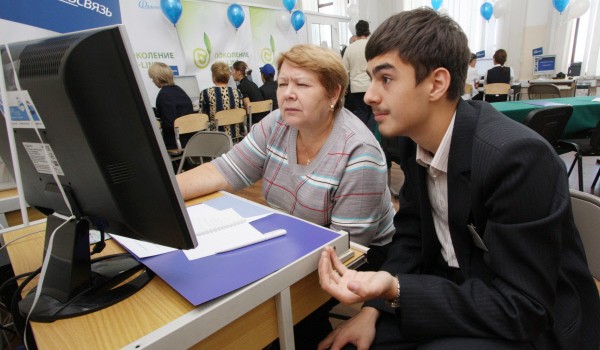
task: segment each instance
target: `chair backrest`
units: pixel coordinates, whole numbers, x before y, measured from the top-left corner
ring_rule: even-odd
[[[572,209],[575,223],[579,232],[587,258],[589,268],[593,277],[600,280],[600,236],[598,233],[598,227],[600,227],[600,198],[591,194],[571,189],[570,192]]]
[[[180,135],[184,134],[193,133],[203,130],[206,130],[208,127],[208,122],[209,118],[208,115],[201,113],[193,113],[186,115],[182,116],[175,119],[174,123],[175,135],[176,143],[178,147],[178,150],[182,151],[182,147],[180,139]]]
[[[530,111],[523,121],[523,124],[529,127],[545,138],[553,147],[557,148],[559,139],[562,135],[567,123],[573,112],[573,107],[569,105],[563,106],[554,106],[537,109]]]
[[[560,91],[557,85],[551,84],[533,84],[528,87],[528,93],[529,99],[551,98],[553,97],[560,98]]]
[[[234,108],[220,111],[215,114],[216,127],[229,126],[239,124],[244,130],[243,134],[247,134],[246,119],[246,113],[245,109],[241,108]],[[243,138],[243,135],[237,135],[239,136],[233,137],[234,141]]]
[[[464,89],[464,93],[469,95],[471,94],[473,89],[473,85],[469,84],[466,84]]]
[[[234,146],[230,136],[227,133],[219,131],[199,131],[193,135],[191,139],[188,142],[184,150],[181,161],[180,161],[177,173],[180,173],[186,160],[193,157],[198,159],[197,164],[202,164],[204,160],[203,158],[209,158],[214,159],[229,151]]]
[[[487,94],[508,94],[509,91],[511,87],[510,84],[502,83],[493,83],[489,84],[484,85],[484,93]]]
[[[504,83],[492,83],[484,85],[484,100],[491,102],[506,101],[508,98],[509,91],[511,87],[510,84]]]
[[[254,113],[271,112],[272,110],[273,101],[269,99],[269,100],[250,102],[249,105],[249,114],[251,115]]]

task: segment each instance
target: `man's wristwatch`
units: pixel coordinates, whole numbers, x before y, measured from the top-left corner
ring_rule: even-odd
[[[395,275],[395,277],[397,281],[397,290],[396,297],[392,300],[387,300],[386,303],[389,306],[393,308],[399,308],[400,306],[400,283],[398,275]]]

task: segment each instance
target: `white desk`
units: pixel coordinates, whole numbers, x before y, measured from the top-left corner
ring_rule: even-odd
[[[315,270],[322,249],[317,249],[276,272],[247,286],[197,307],[190,304],[158,277],[153,278],[146,286],[132,296],[112,306],[93,313],[73,318],[60,320],[50,323],[31,323],[39,349],[106,349],[110,348],[139,349],[185,349],[192,348],[215,349],[262,348],[278,337],[283,350],[294,348],[293,326],[329,299],[328,295],[320,289]],[[43,233],[45,223],[18,228],[7,233],[8,240],[30,232],[39,232],[7,247],[16,274],[31,271],[40,266],[44,240]],[[349,245],[347,233],[330,243],[339,251],[347,251]],[[122,252],[122,248],[110,239],[101,255]],[[194,200],[186,204],[192,205],[202,200]]]

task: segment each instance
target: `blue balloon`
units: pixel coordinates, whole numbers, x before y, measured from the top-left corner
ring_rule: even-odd
[[[304,13],[300,10],[297,10],[292,13],[291,18],[291,23],[296,32],[297,31],[301,28],[302,28],[305,22],[305,17]]]
[[[441,7],[443,0],[431,0],[432,8],[437,11]]]
[[[241,26],[244,20],[245,15],[243,10],[241,6],[237,4],[233,4],[228,7],[227,11],[227,15],[229,22],[233,25],[236,30]]]
[[[566,8],[568,5],[570,1],[571,0],[552,0],[554,8],[562,14],[562,13]]]
[[[282,0],[283,5],[287,10],[291,12],[294,7],[295,7],[296,1],[297,0]]]
[[[488,2],[486,2],[482,4],[480,8],[480,12],[484,19],[488,20],[492,17],[493,11],[493,5]]]
[[[160,6],[162,11],[165,16],[172,24],[176,25],[181,16],[182,12],[182,5],[181,0],[160,0]]]

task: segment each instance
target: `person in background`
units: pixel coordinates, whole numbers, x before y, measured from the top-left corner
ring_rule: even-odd
[[[485,84],[500,83],[512,84],[514,78],[514,74],[512,68],[504,66],[506,62],[507,58],[507,52],[503,49],[499,49],[494,53],[493,58],[494,67],[488,70],[485,77]],[[505,101],[508,99],[508,95],[486,95],[485,99],[489,102],[496,102]]]
[[[239,108],[243,108],[242,94],[238,89],[227,86],[230,76],[230,70],[228,65],[223,62],[216,62],[211,65],[212,80],[215,86],[202,90],[199,99],[199,107],[200,113],[206,113],[209,117],[209,130],[216,130],[215,114],[220,111],[228,109]],[[230,130],[231,126],[227,126],[228,130],[224,130],[234,137],[241,134],[243,130],[236,125]]]
[[[356,35],[352,35],[349,40],[349,45],[345,45],[341,51],[340,53],[342,57],[343,57],[348,46],[357,40],[357,36]]]
[[[470,85],[472,90],[470,94],[463,95],[463,99],[470,99],[474,96],[478,94],[477,88],[478,88],[479,77],[476,69],[477,57],[474,53],[471,53],[469,63],[467,69],[467,74],[466,78],[465,85]]]
[[[148,70],[148,75],[155,85],[160,89],[156,99],[155,116],[160,119],[161,129],[164,142],[167,149],[177,149],[177,145],[175,139],[174,122],[176,118],[189,114],[194,113],[192,102],[189,96],[178,86],[174,84],[173,72],[169,66],[161,62],[156,62],[151,65]],[[183,148],[191,136],[191,135],[181,135],[180,140]]]
[[[257,85],[249,79],[247,71],[248,71],[248,67],[246,63],[242,61],[236,61],[233,65],[233,70],[232,74],[234,79],[238,84],[238,88],[241,92],[243,96],[243,103],[244,107],[248,112],[248,106],[249,102],[262,101],[263,97]]]
[[[259,89],[261,93],[264,100],[272,100],[272,110],[278,109],[277,95],[277,83],[274,79],[275,74],[275,70],[272,65],[267,63],[259,69],[263,83]],[[253,114],[253,118],[252,124],[258,123],[266,114],[262,115],[258,115],[255,119]]]
[[[245,188],[260,180],[264,197],[270,206],[313,223],[348,232],[351,241],[370,247],[369,254],[370,264],[380,263],[394,231],[392,219],[395,212],[387,186],[386,163],[382,149],[374,136],[359,119],[343,108],[343,96],[348,83],[348,76],[337,53],[314,45],[304,44],[294,46],[279,55],[277,62],[278,82],[277,96],[279,109],[273,111],[252,128],[249,134],[228,153],[210,162],[178,175],[177,178],[184,200],[220,190],[233,191]],[[326,308],[322,308],[300,326],[302,336],[295,336],[297,349],[314,349],[318,343],[331,329]]]
[[[469,57],[467,37],[455,21],[427,7],[395,14],[382,23],[369,40],[366,49],[371,84],[365,95],[365,101],[372,106],[382,135],[404,135],[405,151],[400,162],[406,178],[400,194],[399,210],[394,219],[396,233],[388,251],[388,258],[379,272],[355,271],[344,267],[330,246],[323,250],[319,264],[320,283],[323,289],[342,302],[348,304],[367,301],[357,315],[337,328],[319,345],[319,349],[338,349],[347,344],[366,349],[599,349],[600,299],[587,264],[580,236],[574,223],[565,164],[545,139],[531,129],[504,116],[486,102],[461,100]]]
[[[367,63],[364,54],[364,50],[370,34],[368,21],[360,20],[355,24],[357,39],[347,47],[344,53],[343,58],[344,65],[350,77],[350,92],[349,97],[352,101],[355,115],[373,132],[375,132],[376,124],[373,118],[371,107],[364,102],[364,96],[370,82],[370,79],[366,72]]]

